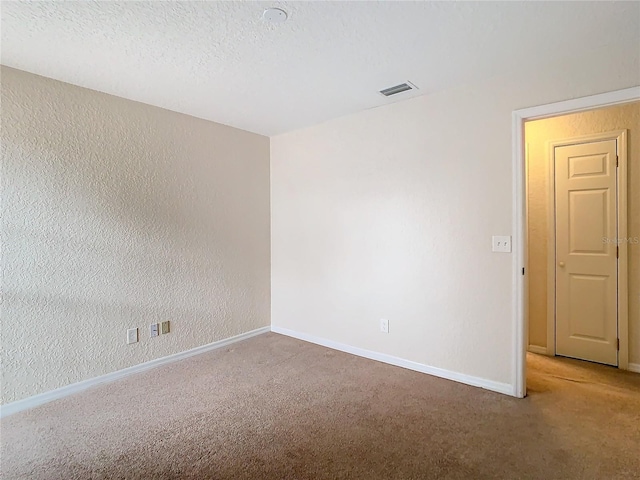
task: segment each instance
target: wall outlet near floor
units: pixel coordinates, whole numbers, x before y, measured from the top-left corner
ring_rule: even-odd
[[[159,334],[159,329],[160,325],[157,323],[155,323],[150,325],[150,337],[157,337]]]
[[[162,334],[166,334],[169,333],[170,329],[169,324],[171,323],[168,321],[163,321],[161,324],[161,332]]]
[[[138,341],[138,328],[134,328],[132,329],[128,329],[127,332],[127,344],[137,343]]]
[[[386,319],[380,319],[380,331],[384,333],[389,333],[389,321]]]

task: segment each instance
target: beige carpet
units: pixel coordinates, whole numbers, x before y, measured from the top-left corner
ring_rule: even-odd
[[[569,360],[529,356],[529,398],[520,400],[345,354],[275,334],[266,334],[226,348],[143,373],[1,420],[2,479],[400,479],[601,479],[640,478],[640,376],[607,367]]]

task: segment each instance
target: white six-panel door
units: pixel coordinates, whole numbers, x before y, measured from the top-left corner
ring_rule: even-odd
[[[618,365],[617,257],[616,248],[617,229],[616,140],[605,140],[555,148],[556,269],[556,354],[612,365]]]

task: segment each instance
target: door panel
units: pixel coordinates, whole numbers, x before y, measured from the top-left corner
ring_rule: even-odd
[[[580,337],[600,341],[606,341],[606,325],[599,320],[607,314],[606,310],[609,278],[605,276],[589,275],[569,275],[569,324],[571,335],[576,338]]]
[[[569,240],[569,254],[600,255],[607,255],[606,243],[602,239],[607,236],[607,229],[609,221],[608,214],[610,203],[609,191],[605,189],[592,189],[594,190],[569,191],[569,217],[570,225],[568,230]]]
[[[617,268],[616,245],[613,239],[617,238],[616,211],[616,140],[607,140],[555,148],[556,248],[556,354],[613,365],[617,365],[618,360],[617,351]]]

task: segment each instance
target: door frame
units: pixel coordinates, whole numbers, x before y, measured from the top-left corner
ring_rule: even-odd
[[[640,86],[538,106],[512,111],[512,161],[513,187],[512,192],[514,236],[514,256],[512,273],[513,321],[512,329],[513,341],[513,359],[512,372],[513,396],[521,398],[526,395],[526,355],[528,340],[528,314],[527,309],[529,293],[524,269],[527,264],[527,246],[526,175],[524,125],[525,121],[544,118],[585,111],[632,102],[640,100]],[[628,344],[625,349],[628,353]]]
[[[556,356],[556,259],[555,164],[555,148],[558,147],[599,141],[616,140],[618,163],[618,167],[616,171],[616,206],[617,238],[628,238],[627,195],[627,129],[608,132],[583,135],[547,142],[547,158],[549,170],[548,195],[548,213],[547,224],[548,230],[547,247],[547,331],[546,354],[550,356]],[[619,256],[617,264],[617,329],[620,346],[617,356],[618,369],[628,369],[628,246],[627,242],[620,242]]]

